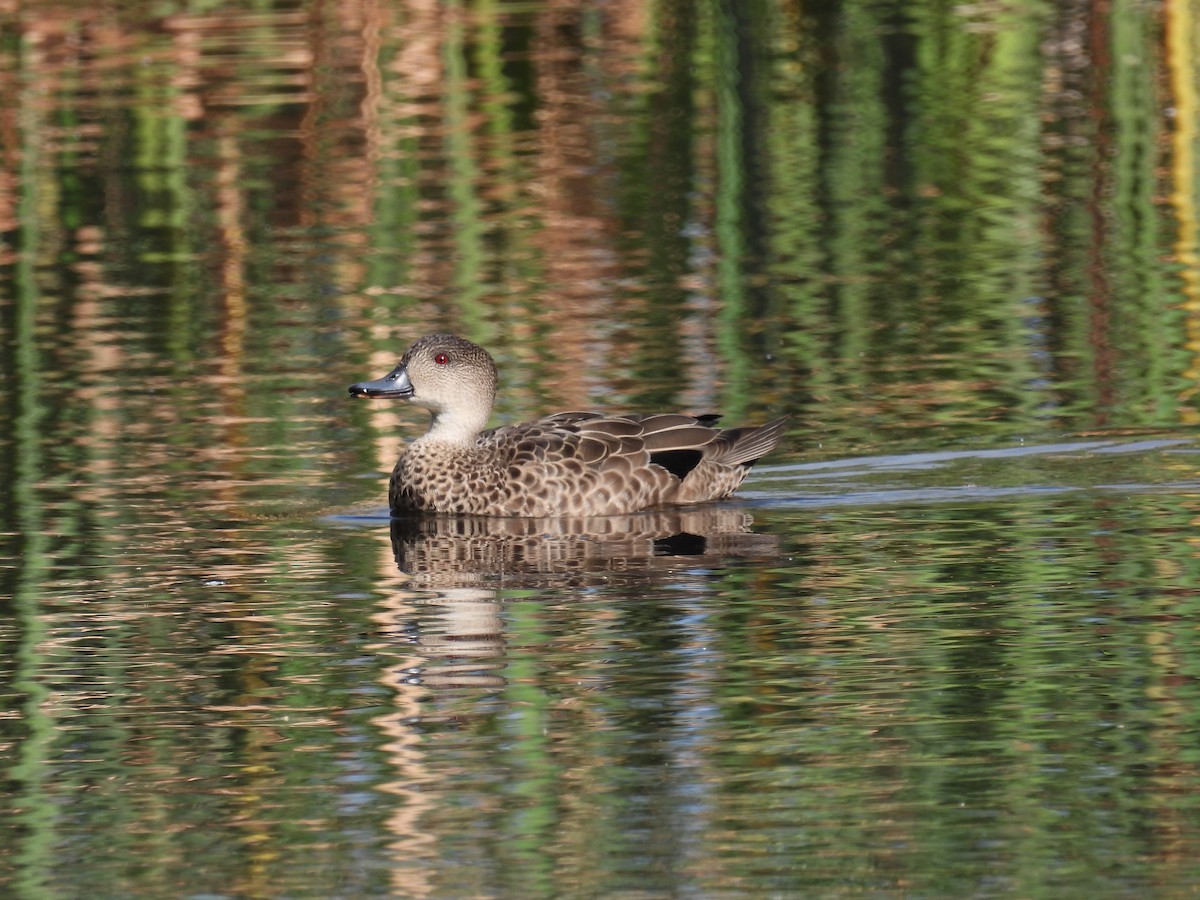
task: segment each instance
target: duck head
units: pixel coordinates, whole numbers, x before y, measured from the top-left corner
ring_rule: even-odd
[[[449,440],[471,439],[486,426],[494,401],[497,383],[497,371],[493,360],[486,350],[471,342],[450,334],[435,334],[421,338],[409,347],[396,367],[380,379],[356,383],[349,387],[350,396],[371,399],[400,399],[429,410],[434,415],[429,436]]]

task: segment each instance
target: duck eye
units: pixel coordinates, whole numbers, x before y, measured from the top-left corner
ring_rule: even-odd
[[[448,363],[449,359],[448,355],[444,353],[437,353],[434,358],[435,363],[439,365],[444,365]]]

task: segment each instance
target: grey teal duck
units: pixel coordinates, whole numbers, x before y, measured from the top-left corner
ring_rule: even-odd
[[[779,445],[787,417],[756,427],[718,428],[715,416],[693,417],[679,414],[607,415],[591,412],[563,412],[533,421],[484,430],[492,411],[498,379],[494,359],[480,346],[447,333],[421,337],[406,351],[397,366],[382,378],[349,386],[353,397],[401,399],[429,410],[433,417],[428,433],[410,443],[395,465],[389,484],[389,504],[394,514],[429,512],[513,517],[621,515],[656,506],[697,503],[729,497],[740,485],[755,462]]]

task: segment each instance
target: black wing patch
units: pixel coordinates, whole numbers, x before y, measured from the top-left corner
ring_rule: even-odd
[[[663,468],[682,480],[698,465],[703,457],[703,451],[691,449],[674,449],[654,452],[650,453],[650,462]]]

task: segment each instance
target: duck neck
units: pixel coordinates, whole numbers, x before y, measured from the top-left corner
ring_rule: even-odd
[[[429,432],[420,440],[462,446],[473,445],[477,437],[486,425],[486,416],[481,419],[478,415],[467,413],[442,410],[433,412]]]

